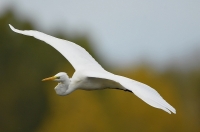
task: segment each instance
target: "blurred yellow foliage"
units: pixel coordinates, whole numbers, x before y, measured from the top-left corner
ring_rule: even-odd
[[[8,26],[9,22],[19,29],[34,29],[29,22],[22,22],[15,17],[12,11],[7,11],[0,19],[0,81],[1,79],[0,88],[0,131],[5,132],[14,132],[18,131],[23,132],[31,131],[44,132],[63,132],[67,131],[74,132],[129,132],[135,131],[140,132],[146,131],[151,132],[195,132],[200,131],[200,127],[199,112],[200,108],[199,101],[200,73],[199,66],[196,66],[196,69],[192,68],[185,72],[180,71],[178,68],[168,68],[163,72],[159,71],[147,64],[141,64],[136,67],[132,66],[123,70],[110,69],[116,73],[144,83],[157,90],[163,97],[169,103],[176,108],[177,114],[170,115],[162,110],[156,109],[148,105],[131,93],[118,90],[76,91],[69,95],[62,97],[56,95],[53,89],[57,83],[44,83],[40,81],[43,78],[62,71],[66,71],[71,77],[74,71],[67,60],[50,46],[32,38],[13,33]],[[97,60],[99,60],[94,53],[86,36],[78,36],[73,39],[68,38],[64,35],[60,34],[60,38],[68,39],[77,43],[83,47]],[[104,62],[100,62],[103,67]]]
[[[133,94],[132,93],[115,90],[84,91],[76,91],[69,95],[65,97],[60,97],[50,90],[49,95],[49,99],[51,108],[51,113],[42,124],[39,128],[38,132],[49,131],[47,132],[62,131],[84,132],[95,131],[113,131],[117,132],[126,131],[167,131],[191,131],[189,130],[198,131],[197,127],[192,122],[193,118],[188,123],[188,118],[186,114],[182,108],[181,101],[178,93],[177,95],[176,87],[170,82],[164,79],[156,74],[152,73],[152,70],[144,68],[144,69],[139,68],[135,70],[125,71],[124,70],[122,74],[126,76],[148,84],[154,88],[171,104],[177,109],[177,114],[170,115],[162,110],[156,109],[148,105],[142,101]],[[55,86],[53,86],[46,86],[51,88]]]

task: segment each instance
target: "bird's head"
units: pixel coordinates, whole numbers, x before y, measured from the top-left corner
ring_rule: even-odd
[[[65,81],[69,82],[69,78],[67,74],[68,73],[62,72],[60,72],[55,75],[54,76],[43,79],[42,81],[46,81],[50,80],[60,82],[65,82]]]
[[[68,88],[70,83],[70,80],[67,74],[68,73],[63,72],[59,72],[59,73],[51,77],[46,78],[41,81],[46,81],[50,80],[59,82],[57,86],[54,88],[57,94],[63,96],[69,94],[71,91],[68,92]]]

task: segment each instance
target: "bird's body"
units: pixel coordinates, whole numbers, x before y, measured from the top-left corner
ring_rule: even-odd
[[[26,35],[34,37],[45,42],[53,47],[61,53],[72,65],[76,70],[71,79],[70,79],[66,73],[61,72],[52,77],[47,78],[42,81],[51,80],[58,81],[59,83],[55,88],[56,94],[63,96],[68,94],[78,89],[89,90],[96,90],[108,88],[113,89],[118,89],[131,92],[133,93],[145,102],[153,107],[161,109],[169,113],[176,113],[176,110],[162,98],[158,92],[152,88],[142,83],[122,76],[116,75],[105,70],[85,49],[74,43],[69,41],[60,39],[43,33],[38,31],[28,30],[23,31],[16,29],[10,25],[9,25],[11,29],[15,32]]]
[[[56,93],[59,95],[66,95],[70,93],[75,90],[79,89],[84,90],[97,90],[109,88],[112,89],[118,89],[126,91],[129,91],[121,85],[121,84],[112,80],[108,79],[109,75],[111,78],[116,77],[118,76],[106,71],[103,72],[105,72],[104,74],[100,73],[98,73],[104,75],[100,77],[99,76],[94,76],[90,75],[91,73],[91,71],[76,71],[73,75],[71,79],[67,79],[64,81],[58,81],[60,82],[55,89],[56,90],[57,90],[59,86],[60,88],[62,87],[66,89],[62,94],[60,94]],[[60,76],[65,76],[65,78],[68,78],[67,74],[63,72],[58,74],[62,75]],[[66,80],[70,80],[70,84],[69,82],[66,82]],[[96,74],[97,75],[98,71],[93,73]],[[108,76],[105,76],[106,75]]]

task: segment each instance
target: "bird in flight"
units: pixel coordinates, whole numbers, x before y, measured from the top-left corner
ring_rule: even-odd
[[[20,30],[16,29],[11,25],[9,24],[10,28],[15,32],[21,34],[35,37],[35,38],[45,42],[53,47],[65,57],[71,64],[74,67],[75,71],[71,79],[68,76],[66,72],[60,72],[54,76],[41,80],[44,81],[51,80],[59,82],[57,86],[54,89],[58,95],[64,96],[69,94],[75,90],[80,89],[86,90],[111,89],[117,89],[131,92],[148,104],[152,106],[163,110],[171,114],[171,112],[175,114],[176,110],[168,103],[164,100],[158,92],[149,86],[140,82],[133,80],[129,78],[114,74],[105,70],[85,49],[78,45],[72,42],[54,37],[38,31],[32,30]]]

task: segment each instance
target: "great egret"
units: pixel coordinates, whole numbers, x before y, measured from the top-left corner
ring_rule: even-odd
[[[69,41],[60,39],[43,33],[38,31],[30,30],[24,30],[24,31],[16,29],[11,25],[9,24],[10,28],[15,32],[21,34],[34,37],[45,42],[53,47],[61,53],[71,64],[76,70],[72,77],[73,78],[69,78],[67,74],[63,72],[61,72],[52,77],[46,78],[41,81],[53,80],[59,82],[55,89],[56,93],[63,96],[68,94],[72,92],[77,89],[90,90],[103,89],[107,88],[124,90],[125,91],[129,91],[133,93],[145,102],[153,107],[161,109],[171,114],[171,112],[176,113],[176,110],[162,98],[158,92],[152,88],[142,83],[122,76],[116,75],[105,70],[85,49],[74,43]]]

